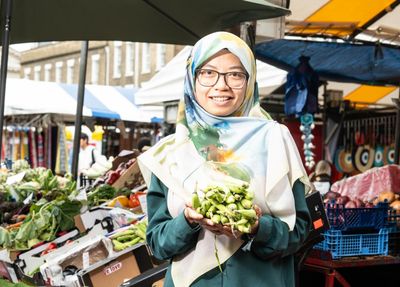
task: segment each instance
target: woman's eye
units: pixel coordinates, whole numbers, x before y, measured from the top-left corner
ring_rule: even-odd
[[[243,74],[239,72],[233,72],[229,73],[229,76],[233,78],[242,78],[243,76]]]
[[[208,70],[204,70],[203,72],[202,70],[202,75],[204,76],[211,77],[209,76],[214,76],[215,72],[213,71]]]

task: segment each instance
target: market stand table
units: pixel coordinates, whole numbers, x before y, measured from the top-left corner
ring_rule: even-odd
[[[325,278],[325,287],[333,287],[335,283],[335,279],[339,282],[341,286],[346,287],[351,287],[350,283],[344,278],[340,271],[346,268],[358,268],[375,266],[394,265],[398,265],[400,271],[400,257],[386,256],[357,257],[343,258],[339,260],[333,260],[329,258],[324,259],[319,256],[313,256],[313,251],[305,260],[303,267],[303,270],[315,271],[316,272],[323,273]]]

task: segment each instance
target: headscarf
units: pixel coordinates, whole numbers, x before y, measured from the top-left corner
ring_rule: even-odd
[[[252,52],[245,42],[236,36],[226,32],[216,32],[204,37],[195,44],[188,59],[184,87],[184,98],[180,103],[175,134],[165,138],[139,157],[139,164],[146,181],[153,172],[168,188],[167,208],[173,218],[181,214],[195,189],[201,189],[211,184],[223,185],[227,181],[247,181],[255,195],[254,201],[264,213],[272,215],[287,223],[289,230],[293,229],[295,222],[295,205],[291,187],[297,179],[308,180],[295,144],[287,129],[269,118],[267,113],[260,107],[257,88],[255,60]],[[225,48],[238,57],[249,76],[244,101],[231,116],[223,117],[213,115],[204,110],[196,101],[194,88],[196,69],[200,67],[211,57]],[[215,237],[212,232],[201,228],[196,247],[189,252],[173,258],[171,273],[175,286],[188,286],[200,276],[219,265],[214,255],[214,243],[217,247],[220,262],[223,263],[237,251],[244,242],[239,239],[233,239],[223,235]]]

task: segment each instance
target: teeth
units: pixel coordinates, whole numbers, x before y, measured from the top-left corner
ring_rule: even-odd
[[[229,97],[212,97],[212,98],[214,101],[221,102],[229,100]]]

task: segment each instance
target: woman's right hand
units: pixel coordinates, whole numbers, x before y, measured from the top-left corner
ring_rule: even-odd
[[[236,238],[240,237],[240,233],[239,232],[235,232],[235,234],[232,233],[232,229],[230,227],[219,224],[215,224],[211,219],[207,218],[206,218],[202,215],[198,213],[189,205],[187,205],[187,206],[184,210],[184,215],[187,220],[191,225],[196,224],[198,224],[204,228],[217,235],[221,235],[223,234],[229,237]]]

